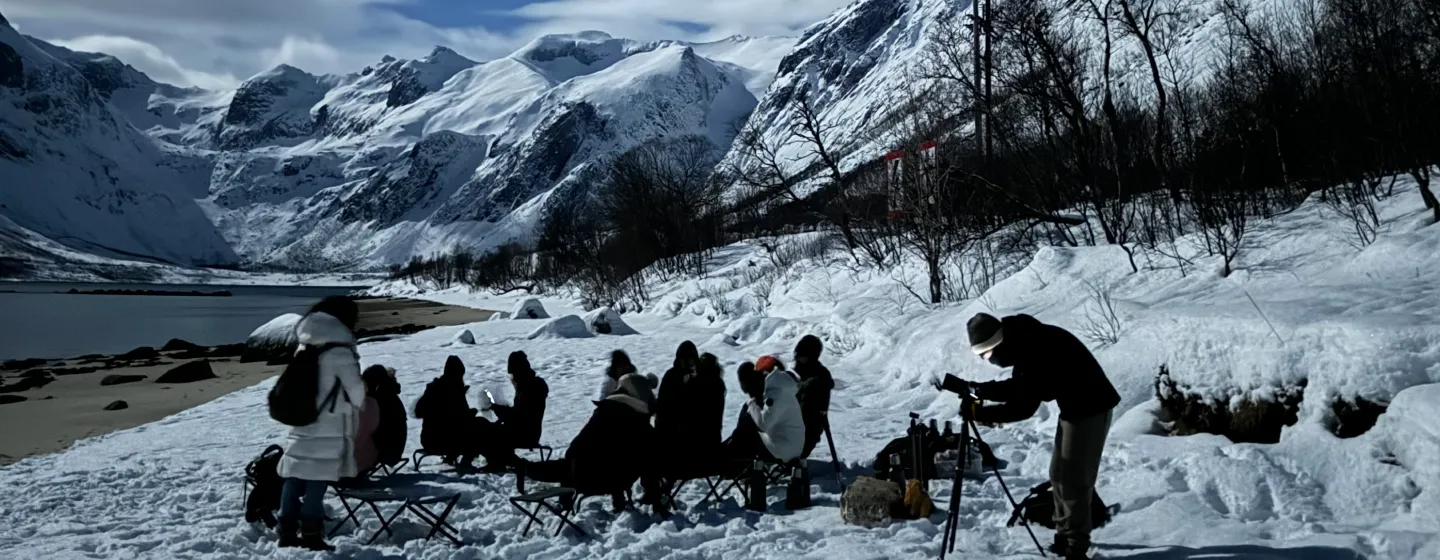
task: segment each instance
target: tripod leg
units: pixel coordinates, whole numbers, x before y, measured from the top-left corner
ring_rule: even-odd
[[[991,466],[992,472],[995,476],[1012,507],[1012,512],[1020,506],[1015,500],[998,468],[998,465],[992,459]],[[1028,521],[1022,516],[1020,520],[1039,552],[1042,558],[1047,557],[1044,548],[1040,543]],[[978,433],[978,428],[974,428],[975,437],[983,449],[989,446],[980,437]],[[967,428],[973,426],[973,420],[967,422]]]
[[[942,537],[941,559],[943,560],[948,552],[952,552],[958,536],[958,517],[962,491],[963,475],[965,470],[968,457],[966,450],[969,444],[969,424],[961,424],[960,454],[957,459],[956,471],[953,482],[947,521]]]
[[[843,495],[846,488],[843,482],[841,471],[841,465],[831,433],[830,426],[828,420],[828,413],[824,417],[824,432],[831,455],[837,481]]]

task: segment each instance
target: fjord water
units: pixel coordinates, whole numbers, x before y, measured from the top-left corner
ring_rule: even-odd
[[[0,360],[27,358],[66,358],[89,354],[118,354],[142,346],[159,347],[173,337],[206,346],[242,342],[253,329],[280,314],[302,311],[321,297],[350,293],[355,287],[326,287],[45,283],[0,283]],[[70,290],[140,290],[190,292],[231,291],[231,297],[187,296],[92,295],[64,293]]]

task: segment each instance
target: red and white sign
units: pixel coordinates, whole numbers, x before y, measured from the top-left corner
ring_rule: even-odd
[[[888,153],[885,157],[886,163],[886,175],[888,183],[891,187],[897,186],[903,182],[903,170],[905,153],[902,149]]]
[[[919,149],[919,158],[923,170],[932,171],[938,166],[937,145],[937,141],[929,140],[920,144]]]

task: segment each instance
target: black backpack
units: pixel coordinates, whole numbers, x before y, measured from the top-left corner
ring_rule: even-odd
[[[315,423],[321,410],[328,406],[333,411],[337,394],[341,387],[339,382],[335,383],[324,401],[317,407],[315,403],[319,382],[318,358],[326,351],[338,347],[349,347],[349,344],[331,344],[306,347],[299,352],[278,378],[268,395],[268,406],[271,418],[289,426],[305,426]]]
[[[246,466],[245,471],[246,482],[252,487],[246,500],[245,517],[247,522],[253,523],[259,521],[265,523],[267,527],[274,527],[276,520],[274,513],[279,507],[284,480],[277,474],[278,462],[285,453],[279,445],[270,445]]]
[[[1050,529],[1055,530],[1053,493],[1050,482],[1045,482],[1031,489],[1030,494],[1014,509],[1010,518],[1007,523],[1007,527],[1012,527],[1022,519],[1032,524],[1036,524]],[[1092,497],[1091,506],[1092,529],[1098,529],[1106,525],[1119,510],[1119,505],[1105,506],[1097,491]]]

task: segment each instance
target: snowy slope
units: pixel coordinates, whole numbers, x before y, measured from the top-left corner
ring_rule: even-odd
[[[440,329],[359,347],[363,363],[396,366],[406,404],[411,406],[451,353],[466,361],[472,400],[484,388],[506,398],[505,355],[522,349],[550,386],[543,440],[561,449],[583,426],[610,350],[625,348],[643,373],[663,373],[681,340],[693,340],[732,371],[739,362],[770,352],[786,356],[801,335],[813,332],[826,343],[825,362],[837,379],[831,412],[836,444],[849,476],[863,474],[884,442],[902,433],[910,411],[953,420],[957,401],[929,387],[930,375],[951,372],[980,381],[1002,375],[970,354],[962,333],[973,312],[1031,313],[1050,323],[1081,331],[1093,306],[1087,282],[1113,295],[1124,323],[1117,343],[1091,346],[1124,397],[1107,445],[1097,491],[1123,511],[1094,537],[1103,558],[1158,559],[1217,558],[1426,560],[1440,553],[1440,324],[1417,320],[1439,312],[1440,230],[1414,209],[1411,185],[1380,206],[1387,230],[1374,245],[1358,252],[1345,243],[1346,228],[1315,203],[1271,221],[1252,224],[1256,242],[1228,279],[1216,275],[1220,263],[1201,257],[1188,277],[1170,270],[1126,274],[1125,256],[1113,247],[1047,248],[1010,268],[1014,272],[975,301],[931,309],[916,302],[893,278],[920,274],[915,262],[889,275],[835,262],[848,258],[839,249],[776,270],[759,244],[744,242],[716,251],[710,276],[653,285],[653,312],[624,317],[641,335],[557,340],[527,339],[535,322],[495,321]],[[246,461],[285,433],[264,411],[268,381],[152,424],[80,442],[68,451],[0,467],[0,488],[16,489],[1,506],[10,524],[0,534],[0,555],[17,558],[124,557],[309,557],[313,555],[274,549],[273,535],[241,520],[239,476]],[[936,555],[943,516],[869,530],[841,524],[824,448],[814,461],[814,508],[782,512],[783,488],[773,490],[767,515],[747,514],[735,499],[706,510],[701,484],[685,487],[679,516],[661,520],[644,513],[611,514],[601,499],[586,503],[574,519],[600,538],[518,536],[525,519],[505,501],[514,491],[512,476],[425,474],[419,482],[463,493],[450,519],[469,545],[459,551],[404,517],[372,546],[360,544],[380,525],[367,511],[360,515],[363,530],[345,529],[333,540],[342,556],[438,558],[921,558]],[[1219,436],[1155,436],[1151,382],[1163,362],[1192,384],[1236,391],[1309,373],[1303,415],[1275,444],[1234,444]],[[957,557],[985,560],[1035,557],[1023,530],[1003,527],[1009,510],[996,479],[964,481]],[[1055,419],[1053,403],[1024,423],[981,431],[1007,465],[1002,472],[1013,491],[1046,479]],[[1325,428],[1325,402],[1354,393],[1390,401],[1390,408],[1364,436],[1339,440]],[[386,285],[374,291],[507,310],[517,301],[463,291],[420,293],[412,286]],[[732,376],[727,374],[727,430],[742,401]],[[543,301],[555,317],[582,312],[568,297]],[[473,332],[477,345],[448,344],[461,329]],[[948,482],[931,486],[937,504],[949,503]],[[411,420],[409,449],[419,446],[420,425]],[[332,517],[345,517],[334,498],[326,503]]]
[[[780,147],[780,161],[796,173],[815,163],[808,147],[794,141],[786,144],[796,112],[793,101],[806,93],[827,129],[825,137],[831,149],[841,154],[841,169],[849,170],[893,150],[898,142],[891,133],[896,109],[926,89],[929,83],[923,76],[926,57],[946,16],[959,14],[962,24],[972,11],[970,0],[858,0],[805,30],[792,51],[781,60],[772,85],[750,119],[749,125],[764,130],[767,144]],[[1174,45],[1172,56],[1161,60],[1164,71],[1188,75],[1200,85],[1211,72],[1223,23],[1210,2],[1180,2],[1166,5],[1165,29]],[[1056,11],[1055,25],[1090,44],[1092,76],[1101,76],[1103,28],[1094,18],[1087,3],[1064,0],[1039,0]],[[1112,30],[1114,41],[1113,73],[1117,90],[1132,92],[1142,100],[1155,95],[1139,43]],[[1251,0],[1242,3],[1257,17],[1272,16],[1289,8],[1290,3],[1271,0]],[[743,156],[736,150],[727,155],[726,165],[745,165]],[[959,48],[960,53],[969,52],[968,39]]]
[[[236,263],[236,256],[194,202],[194,186],[186,181],[195,178],[195,161],[186,153],[162,147],[133,127],[107,99],[127,100],[132,92],[126,84],[136,76],[113,60],[91,61],[92,79],[99,80],[97,72],[117,79],[114,89],[99,90],[79,71],[35,46],[6,24],[0,24],[0,123],[0,213],[19,226],[79,250],[111,256],[168,262],[183,265]]]

